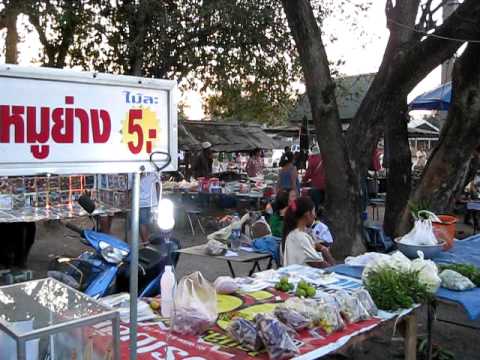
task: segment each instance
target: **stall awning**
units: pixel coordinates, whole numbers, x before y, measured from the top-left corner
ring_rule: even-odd
[[[277,147],[276,141],[263,131],[260,125],[254,125],[242,123],[205,121],[184,121],[179,124],[179,148],[183,150],[198,150],[201,143],[207,141],[211,143],[215,152],[236,152],[253,150],[257,148],[264,149],[273,149]]]
[[[448,111],[451,102],[452,92],[452,86],[451,82],[439,86],[435,89],[422,94],[416,97],[409,105],[410,110],[439,110]]]

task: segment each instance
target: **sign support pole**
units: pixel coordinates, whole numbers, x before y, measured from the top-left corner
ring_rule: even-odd
[[[131,241],[130,245],[131,249],[130,256],[130,333],[130,360],[137,360],[137,314],[138,280],[138,260],[139,238],[139,210],[140,188],[140,173],[136,171],[133,175],[133,190],[131,214]]]

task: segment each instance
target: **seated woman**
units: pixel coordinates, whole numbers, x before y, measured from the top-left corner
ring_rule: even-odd
[[[312,200],[307,197],[301,197],[292,203],[287,210],[284,219],[284,233],[282,241],[284,267],[295,264],[304,265],[308,265],[322,268],[332,266],[335,262],[328,248],[320,243],[315,244],[313,238],[308,234],[308,230],[316,219],[315,206]]]

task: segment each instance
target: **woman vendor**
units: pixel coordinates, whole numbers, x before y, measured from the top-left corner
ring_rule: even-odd
[[[284,217],[284,231],[282,240],[283,260],[283,265],[287,266],[295,264],[324,268],[334,265],[335,261],[332,256],[328,248],[319,242],[316,244],[312,237],[308,234],[308,230],[314,222],[316,217],[315,206],[312,200],[307,197],[300,197],[289,205]]]

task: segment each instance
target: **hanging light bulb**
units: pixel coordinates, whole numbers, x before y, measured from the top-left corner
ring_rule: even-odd
[[[175,224],[174,213],[174,205],[172,201],[168,199],[161,199],[158,204],[157,223],[161,231],[168,232],[173,230]]]

